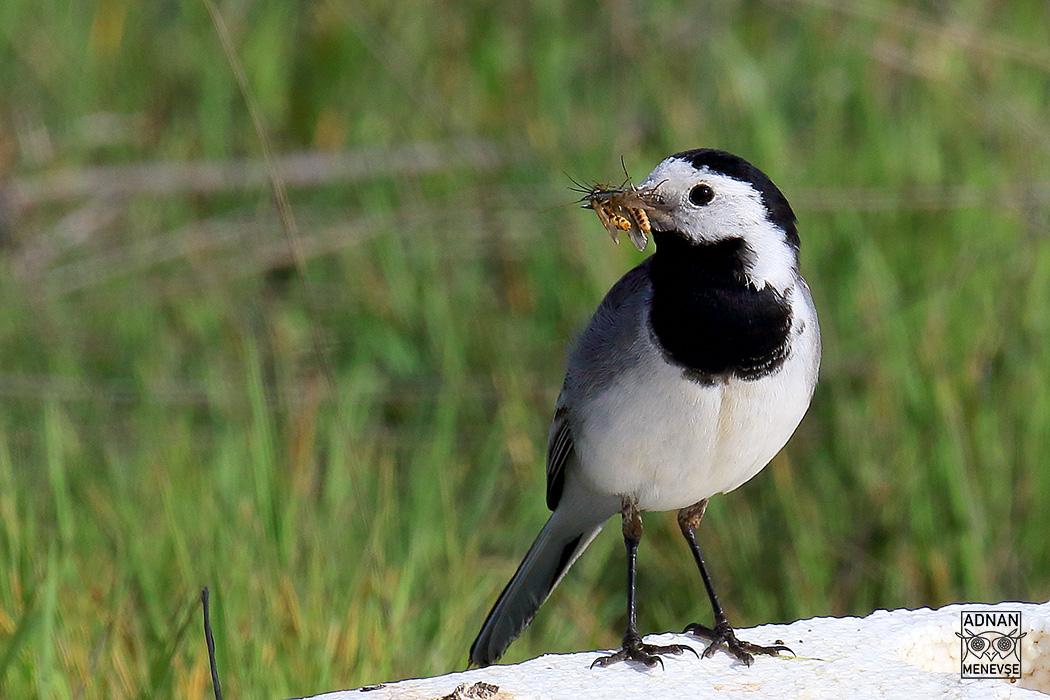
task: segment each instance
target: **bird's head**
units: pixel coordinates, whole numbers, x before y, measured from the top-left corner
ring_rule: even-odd
[[[767,284],[783,290],[792,284],[797,273],[799,241],[793,212],[786,198],[765,174],[742,158],[723,151],[708,149],[697,149],[672,155],[661,162],[638,187],[649,203],[647,210],[658,245],[670,235],[696,245],[717,243],[729,239],[742,239],[745,245],[748,276],[759,289]]]

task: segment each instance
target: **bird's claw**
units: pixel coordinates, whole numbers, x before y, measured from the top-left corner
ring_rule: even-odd
[[[689,651],[699,658],[699,654],[691,646],[678,644],[664,645],[645,644],[639,635],[629,635],[624,638],[622,648],[611,655],[599,657],[591,664],[591,668],[598,667],[606,667],[617,662],[629,660],[639,662],[649,668],[655,667],[659,663],[663,668],[663,661],[661,656],[666,654],[679,655],[685,651]]]
[[[779,656],[784,650],[794,656],[794,652],[779,640],[770,646],[763,646],[740,640],[736,636],[734,631],[728,622],[716,624],[714,629],[695,623],[687,626],[684,631],[711,641],[702,654],[703,658],[710,658],[719,648],[723,648],[732,656],[747,666],[753,663],[755,655]]]

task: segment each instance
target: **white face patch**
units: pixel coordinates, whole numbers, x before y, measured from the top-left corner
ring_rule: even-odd
[[[794,284],[796,277],[797,257],[795,249],[788,243],[785,232],[770,221],[760,193],[750,184],[710,170],[706,167],[698,169],[684,159],[668,158],[658,165],[638,188],[645,189],[654,186],[666,209],[649,212],[649,217],[656,230],[676,231],[696,243],[712,243],[732,238],[743,238],[750,252],[745,271],[751,283],[758,289],[770,285],[782,292]],[[690,201],[690,193],[697,185],[707,185],[715,193],[708,203],[699,206]]]

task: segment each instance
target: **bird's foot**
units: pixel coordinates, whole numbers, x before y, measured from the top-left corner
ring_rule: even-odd
[[[663,666],[662,654],[678,655],[688,650],[699,657],[696,651],[690,646],[677,644],[667,645],[654,645],[644,643],[640,635],[635,632],[628,632],[625,636],[620,650],[611,655],[600,657],[592,663],[591,668],[597,667],[606,667],[617,662],[629,660],[641,663],[647,667],[652,668],[658,663]]]
[[[710,658],[718,648],[724,648],[728,653],[747,666],[751,665],[756,654],[763,655],[778,656],[783,650],[794,655],[793,651],[778,640],[771,646],[763,646],[740,640],[736,636],[734,630],[725,619],[718,621],[713,629],[696,623],[688,625],[684,631],[711,641],[702,654],[703,658]]]

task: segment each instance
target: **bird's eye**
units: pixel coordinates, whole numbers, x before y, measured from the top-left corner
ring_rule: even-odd
[[[714,196],[714,191],[709,185],[703,184],[694,186],[689,194],[689,198],[692,203],[698,206],[702,206],[711,202]]]

